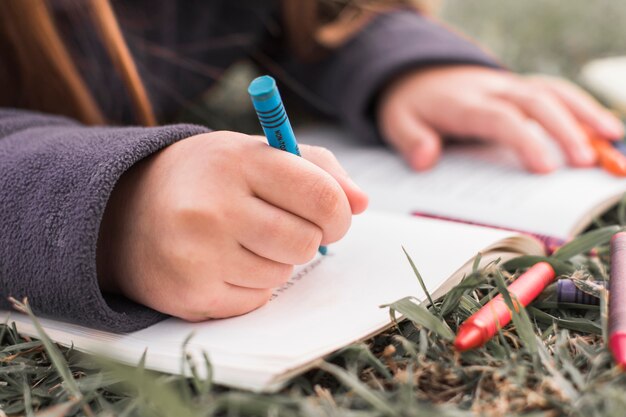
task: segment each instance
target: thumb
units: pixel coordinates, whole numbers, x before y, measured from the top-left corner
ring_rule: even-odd
[[[392,113],[387,113],[380,121],[381,132],[385,140],[400,153],[412,169],[419,171],[423,171],[432,168],[438,160],[441,153],[441,139],[437,132],[406,110],[398,110]]]
[[[309,161],[322,169],[332,176],[341,186],[347,197],[353,214],[358,214],[362,212],[367,208],[368,202],[368,198],[364,191],[351,179],[348,174],[338,161],[332,152],[323,147],[306,145],[300,144],[299,148],[303,157]]]

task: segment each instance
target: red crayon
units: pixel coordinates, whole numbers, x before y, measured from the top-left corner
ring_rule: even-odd
[[[502,295],[500,294],[482,307],[479,311],[474,314],[461,325],[454,343],[455,348],[459,351],[466,351],[483,345],[495,335],[499,329],[505,326],[511,321],[512,315]],[[514,302],[526,306],[530,303],[543,291],[545,287],[553,281],[556,275],[554,270],[548,262],[541,262],[536,264],[515,280],[508,288]],[[626,331],[626,321],[623,327]]]
[[[622,368],[626,368],[626,232],[621,232],[614,235],[611,241],[611,261],[610,280],[609,303],[609,345],[617,364]]]

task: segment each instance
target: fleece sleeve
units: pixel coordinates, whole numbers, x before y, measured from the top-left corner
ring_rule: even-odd
[[[311,88],[310,94],[315,100],[315,107],[330,115],[335,116],[363,140],[372,141],[379,140],[372,109],[378,94],[386,84],[405,71],[435,65],[451,65],[464,64],[500,68],[496,60],[479,46],[436,21],[413,10],[402,9],[379,15],[347,42],[321,61],[315,64],[287,61],[287,69],[299,82],[302,88]]]
[[[204,132],[206,128],[190,125],[176,125],[152,128],[130,127],[121,128],[103,127],[87,127],[65,118],[12,109],[0,109],[0,309],[10,309],[7,297],[23,298],[27,297],[36,314],[74,322],[102,329],[123,332],[139,329],[163,319],[163,315],[118,296],[104,296],[99,289],[96,273],[96,248],[100,224],[109,195],[122,174],[137,161],[178,140]]]

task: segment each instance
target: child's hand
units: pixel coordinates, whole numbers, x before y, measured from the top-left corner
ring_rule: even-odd
[[[541,173],[552,171],[556,166],[527,120],[532,119],[538,123],[558,142],[570,165],[579,167],[590,166],[595,162],[595,154],[587,142],[585,134],[580,125],[585,124],[602,136],[612,139],[623,137],[623,128],[619,120],[587,94],[572,84],[556,78],[526,78],[507,72],[473,66],[451,66],[417,70],[398,79],[383,93],[378,109],[378,123],[383,137],[399,151],[415,170],[424,170],[433,166],[441,153],[441,136],[468,137],[503,143],[513,148],[529,171]]]
[[[330,152],[321,148],[301,146],[303,158],[269,147],[263,139],[231,132],[215,132],[192,137],[172,145],[137,165],[124,175],[111,196],[102,225],[98,252],[99,280],[103,290],[120,292],[131,299],[165,313],[194,321],[240,315],[267,303],[272,291],[290,278],[294,264],[304,263],[313,258],[320,244],[329,244],[340,239],[348,230],[352,215],[364,211],[367,205],[367,196],[355,186]]]

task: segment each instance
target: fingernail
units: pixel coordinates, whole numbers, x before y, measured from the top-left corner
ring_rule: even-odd
[[[436,158],[431,158],[425,153],[421,147],[416,147],[409,156],[409,163],[413,170],[418,171],[425,171],[430,169],[434,166],[436,162]]]

